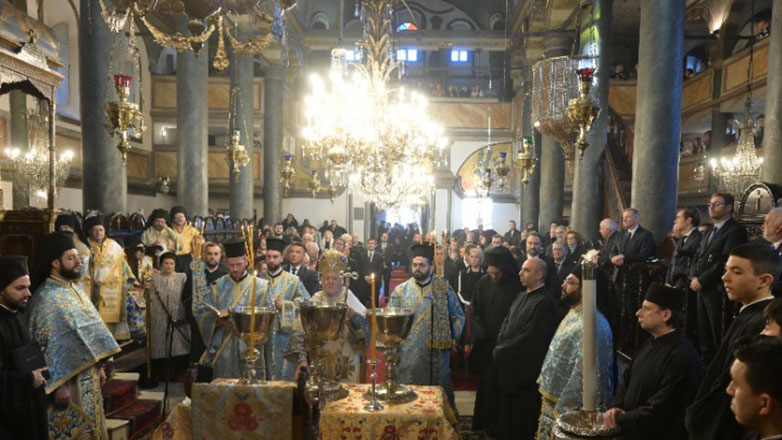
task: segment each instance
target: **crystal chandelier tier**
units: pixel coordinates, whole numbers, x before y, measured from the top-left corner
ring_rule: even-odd
[[[763,158],[757,157],[753,134],[753,124],[750,114],[751,101],[748,100],[744,123],[740,127],[740,133],[735,154],[731,157],[711,158],[710,163],[712,173],[717,179],[720,190],[728,192],[739,200],[746,188],[758,181]]]
[[[389,0],[377,0],[363,2],[361,16],[365,21],[365,37],[359,46],[366,59],[365,64],[355,64],[353,70],[346,62],[344,49],[338,48],[332,51],[331,69],[326,80],[314,74],[310,79],[311,92],[304,101],[305,126],[301,133],[306,143],[305,150],[310,159],[323,167],[323,175],[328,177],[332,185],[347,187],[365,196],[370,201],[386,207],[418,201],[422,196],[431,192],[434,182],[429,171],[431,164],[439,158],[446,142],[443,128],[429,117],[427,99],[420,94],[392,84],[390,78],[400,65],[393,57],[389,33],[391,6]]]
[[[13,171],[21,183],[29,188],[30,194],[42,200],[46,200],[48,196],[50,172],[50,158],[48,129],[49,125],[47,112],[28,110],[28,120],[30,140],[28,151],[24,152],[17,147],[5,148],[5,154],[11,161],[13,165]],[[53,165],[54,177],[53,185],[55,199],[68,176],[73,158],[73,153],[68,150],[56,155]]]

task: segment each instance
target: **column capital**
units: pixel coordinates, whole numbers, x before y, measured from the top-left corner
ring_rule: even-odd
[[[272,63],[264,65],[263,70],[263,77],[266,79],[273,79],[271,80],[277,79],[279,80],[283,79],[284,74],[284,70],[283,66],[279,63]]]

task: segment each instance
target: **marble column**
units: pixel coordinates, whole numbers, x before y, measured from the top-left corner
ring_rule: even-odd
[[[540,183],[539,200],[543,201],[539,206],[539,218],[538,225],[539,231],[547,231],[550,223],[554,221],[562,221],[564,201],[565,169],[565,163],[564,154],[558,142],[551,136],[541,135],[539,162],[540,172]],[[567,55],[572,51],[572,39],[568,37],[552,37],[546,40],[546,46],[545,57],[550,58]]]
[[[587,41],[582,41],[582,55],[593,55],[591,47],[596,47],[597,54],[595,80],[593,86],[593,93],[603,110],[595,120],[587,137],[588,146],[582,159],[576,158],[573,186],[573,193],[571,209],[571,227],[580,233],[586,239],[596,242],[599,238],[599,223],[603,214],[604,164],[604,152],[607,140],[608,100],[609,60],[609,47],[613,0],[599,0],[594,3],[594,21],[584,24],[582,35],[597,42],[597,46],[593,46]]]
[[[775,1],[777,7],[772,8],[771,31],[770,39],[767,84],[765,115],[765,123],[763,143],[763,153],[764,161],[762,171],[762,180],[773,184],[782,184],[782,93],[779,92],[782,88],[782,5]]]
[[[27,109],[27,95],[23,92],[19,90],[14,90],[9,93],[10,124],[9,125],[10,142],[9,146],[19,148],[23,155],[29,147]],[[12,171],[12,175],[13,189],[12,193],[13,201],[13,209],[19,210],[29,206],[29,189],[26,183],[19,178],[18,173]]]
[[[178,150],[177,167],[177,202],[182,205],[190,216],[200,215],[205,217],[208,213],[209,190],[208,179],[208,64],[208,46],[205,45],[197,57],[192,51],[183,51],[178,53],[176,70],[177,90],[177,146]],[[178,25],[180,32],[188,33],[185,19],[180,19]]]
[[[233,175],[229,180],[229,206],[231,214],[234,218],[253,219],[254,179],[254,123],[253,119],[254,105],[254,67],[252,58],[245,56],[232,56],[230,67],[231,88],[238,87],[240,91],[240,101],[234,110],[235,120],[241,133],[240,143],[244,145],[250,160],[241,170],[237,179]],[[265,170],[269,170],[270,165],[267,160],[265,164]],[[274,221],[282,220],[278,218]]]
[[[282,154],[283,132],[283,70],[281,66],[275,65],[267,68],[264,80],[264,170],[264,219],[269,225],[282,220],[282,187],[280,183],[280,177]]]
[[[535,167],[533,172],[529,177],[529,181],[525,189],[522,183],[522,199],[518,229],[522,230],[528,220],[533,220],[537,222],[540,210],[540,200],[541,166],[540,162],[541,150],[540,135],[533,131],[531,120],[531,77],[526,79],[522,88],[525,94],[523,101],[521,133],[524,136],[532,136],[535,153],[539,160]]]
[[[541,154],[539,163],[541,176],[540,183],[540,198],[543,202],[540,206],[538,226],[538,230],[542,232],[547,231],[551,222],[558,222],[562,220],[564,200],[565,169],[564,158],[564,154],[559,144],[553,137],[547,136],[540,136],[541,140]]]
[[[82,126],[82,191],[84,212],[95,208],[105,214],[126,211],[127,191],[127,181],[126,168],[116,147],[117,139],[113,139],[106,130],[107,118],[104,111],[107,99],[116,100],[116,94],[107,79],[112,72],[108,72],[112,48],[112,36],[102,17],[99,3],[91,0],[80,0],[80,36],[79,41],[80,89],[80,115]]]
[[[672,226],[677,203],[678,166],[681,123],[681,107],[683,72],[682,66],[685,7],[683,2],[661,2],[654,0],[641,0],[641,11],[635,135],[632,168],[631,205],[640,211],[642,225],[653,233],[656,240],[659,244]]]

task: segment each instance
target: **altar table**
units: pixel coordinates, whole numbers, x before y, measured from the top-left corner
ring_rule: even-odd
[[[363,409],[367,402],[363,395],[370,385],[364,384],[342,384],[350,392],[347,398],[327,403],[320,414],[319,433],[319,440],[357,440],[361,439],[396,440],[412,439],[417,440],[444,440],[460,438],[457,427],[458,422],[442,388],[434,386],[410,386],[417,394],[417,399],[408,403],[393,405],[383,403],[384,409],[378,412],[370,412]]]

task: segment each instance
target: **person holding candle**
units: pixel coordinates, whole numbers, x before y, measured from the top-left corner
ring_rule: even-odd
[[[249,306],[254,295],[256,307],[274,307],[268,281],[247,273],[248,264],[245,241],[240,239],[224,243],[228,274],[219,278],[211,285],[211,289],[198,301],[193,303],[195,317],[206,348],[199,361],[201,365],[212,368],[214,378],[241,378],[244,364],[244,354],[248,346],[231,331],[231,325],[228,310],[238,306]],[[263,355],[258,357],[256,368],[256,378],[266,378],[266,363]]]
[[[397,380],[403,384],[426,385],[438,385],[444,388],[450,402],[454,403],[450,366],[450,350],[461,335],[465,321],[465,315],[457,297],[446,280],[433,275],[434,248],[427,244],[417,244],[410,247],[412,277],[395,288],[390,297],[388,306],[409,309],[414,312],[413,324],[407,338],[402,342],[399,352],[399,362],[397,366]]]
[[[584,366],[583,362],[584,312],[582,288],[582,268],[579,263],[570,272],[561,285],[562,299],[570,310],[560,323],[549,346],[538,381],[541,397],[541,413],[536,440],[547,440],[552,438],[557,415],[582,408],[582,395]],[[596,322],[596,332],[597,368],[593,378],[598,380],[598,407],[604,407],[612,401],[614,389],[614,364],[612,332],[607,320],[598,310],[594,318]],[[609,283],[608,276],[598,269],[595,273],[597,295],[607,295]]]
[[[621,426],[625,438],[640,439],[687,439],[687,434],[684,428],[685,408],[694,397],[701,378],[701,363],[697,352],[681,329],[685,297],[680,290],[657,283],[648,288],[645,299],[636,314],[640,326],[653,337],[643,343],[625,374],[624,383],[620,387],[610,409],[603,414],[605,427]]]
[[[266,241],[266,258],[267,272],[260,277],[269,282],[269,293],[272,302],[278,311],[275,326],[275,330],[265,347],[266,362],[269,367],[267,371],[267,377],[271,380],[295,380],[301,367],[306,366],[306,351],[303,344],[298,343],[303,332],[299,316],[299,304],[310,299],[310,295],[298,276],[283,270],[283,255],[288,243],[281,239],[269,237]]]
[[[322,289],[314,294],[310,301],[317,303],[334,304],[340,303],[349,305],[347,315],[336,339],[328,341],[324,348],[326,375],[333,380],[352,383],[360,382],[361,354],[366,352],[368,335],[366,309],[344,283],[344,274],[348,267],[347,257],[339,251],[327,249],[319,259],[318,266],[322,285]]]

